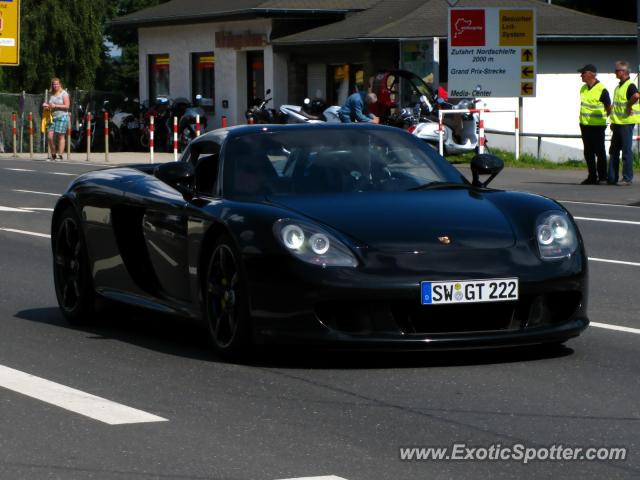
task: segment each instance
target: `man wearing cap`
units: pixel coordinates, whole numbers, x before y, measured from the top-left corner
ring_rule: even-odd
[[[607,115],[611,114],[611,100],[607,89],[596,79],[597,69],[594,64],[588,64],[578,70],[584,83],[580,90],[580,127],[583,144],[584,157],[588,168],[588,177],[580,184],[587,185],[593,185],[607,182],[607,163],[605,145],[605,134]]]
[[[640,123],[640,108],[638,101],[640,94],[635,84],[631,81],[629,73],[629,63],[621,61],[615,63],[616,78],[620,81],[614,92],[611,120],[612,135],[610,149],[610,159],[608,183],[626,186],[631,185],[633,180],[632,147],[633,131],[635,124]],[[620,153],[622,153],[623,172],[622,181],[618,184],[619,173]]]

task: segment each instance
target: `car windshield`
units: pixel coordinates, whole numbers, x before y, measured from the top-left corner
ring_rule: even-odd
[[[339,193],[354,193],[368,191],[392,192],[413,190],[425,185],[435,183],[466,184],[461,174],[431,148],[404,131],[382,128],[337,128],[292,129],[278,129],[244,135],[229,139],[225,151],[223,188],[225,196],[284,195]]]

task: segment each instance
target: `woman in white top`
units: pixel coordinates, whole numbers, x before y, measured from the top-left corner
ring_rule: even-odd
[[[65,146],[65,137],[69,123],[69,115],[70,101],[68,93],[63,88],[59,78],[53,78],[51,81],[51,94],[47,102],[43,103],[43,109],[48,110],[52,113],[53,121],[48,127],[48,139],[49,151],[53,159],[62,159]],[[58,142],[56,155],[56,146],[55,137],[57,137]]]

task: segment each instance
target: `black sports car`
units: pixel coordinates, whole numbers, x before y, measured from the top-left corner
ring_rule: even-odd
[[[352,347],[420,349],[489,347],[562,342],[587,328],[587,261],[581,236],[570,214],[555,201],[538,195],[489,189],[478,175],[496,175],[503,166],[500,158],[481,154],[472,160],[473,182],[469,182],[439,154],[400,128],[362,125],[260,125],[233,127],[213,131],[192,141],[179,162],[100,170],[77,177],[57,203],[52,222],[55,289],[62,312],[73,323],[91,318],[98,296],[148,309],[200,319],[208,324],[215,348],[224,355],[238,354],[253,342],[328,343]]]

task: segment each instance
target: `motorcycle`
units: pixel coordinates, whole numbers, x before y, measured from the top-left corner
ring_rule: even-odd
[[[440,138],[439,110],[464,110],[477,108],[477,104],[481,102],[480,98],[464,99],[455,104],[446,101],[438,96],[426,82],[412,72],[401,70],[378,73],[374,78],[373,91],[379,97],[375,112],[381,119],[381,123],[406,129],[438,150]],[[477,113],[445,115],[443,123],[443,145],[445,154],[452,155],[478,150],[479,144],[479,118]],[[399,105],[410,105],[402,110],[397,111]]]
[[[338,114],[340,106],[326,106],[325,102],[320,99],[313,99],[305,98],[302,106],[292,105],[284,105],[280,106],[280,111],[282,115],[286,117],[288,123],[341,123]]]
[[[154,116],[154,148],[157,151],[170,151],[169,146],[169,139],[172,138],[172,132],[169,127],[169,121],[171,117],[171,103],[168,97],[157,97],[152,105],[148,106],[143,113],[143,125],[140,137],[140,143],[144,149],[148,149],[150,144],[150,117]]]
[[[113,120],[114,113],[109,100],[103,100],[101,109],[98,112],[96,102],[92,99],[84,108],[82,105],[78,106],[76,116],[76,121],[71,133],[71,148],[75,151],[81,152],[87,150],[86,121],[87,112],[91,112],[91,120],[90,141],[91,151],[103,151],[105,147],[104,136],[103,134],[105,125],[104,118],[104,113],[107,112],[109,116],[108,126],[109,128],[109,151],[114,152],[121,151],[123,146],[119,128],[116,125]]]
[[[267,104],[273,99],[264,97],[264,99],[260,98],[255,98],[252,103],[252,106],[245,112],[245,116],[247,123],[268,124],[274,124],[287,123],[285,118],[281,113],[272,108],[267,108]],[[270,94],[272,90],[268,89],[266,95]]]
[[[112,118],[113,123],[118,130],[121,141],[121,151],[140,151],[142,147],[139,140],[141,133],[142,125],[140,120],[141,106],[138,99],[133,99],[125,98],[122,106],[115,111]]]
[[[478,152],[479,146],[479,113],[460,113],[460,114],[443,115],[443,149],[445,154],[454,155],[474,151]],[[462,99],[456,104],[449,103],[440,98],[435,98],[436,104],[431,104],[426,96],[421,96],[419,105],[420,111],[419,121],[409,131],[422,140],[439,148],[440,138],[439,110],[451,111],[460,110],[474,110],[481,101],[479,98],[467,99]]]
[[[189,105],[184,111],[179,121],[179,144],[182,151],[197,135],[197,118],[199,115],[200,121],[200,131],[205,132],[207,125],[207,120],[205,111],[200,106],[201,95],[197,95],[195,105]]]

